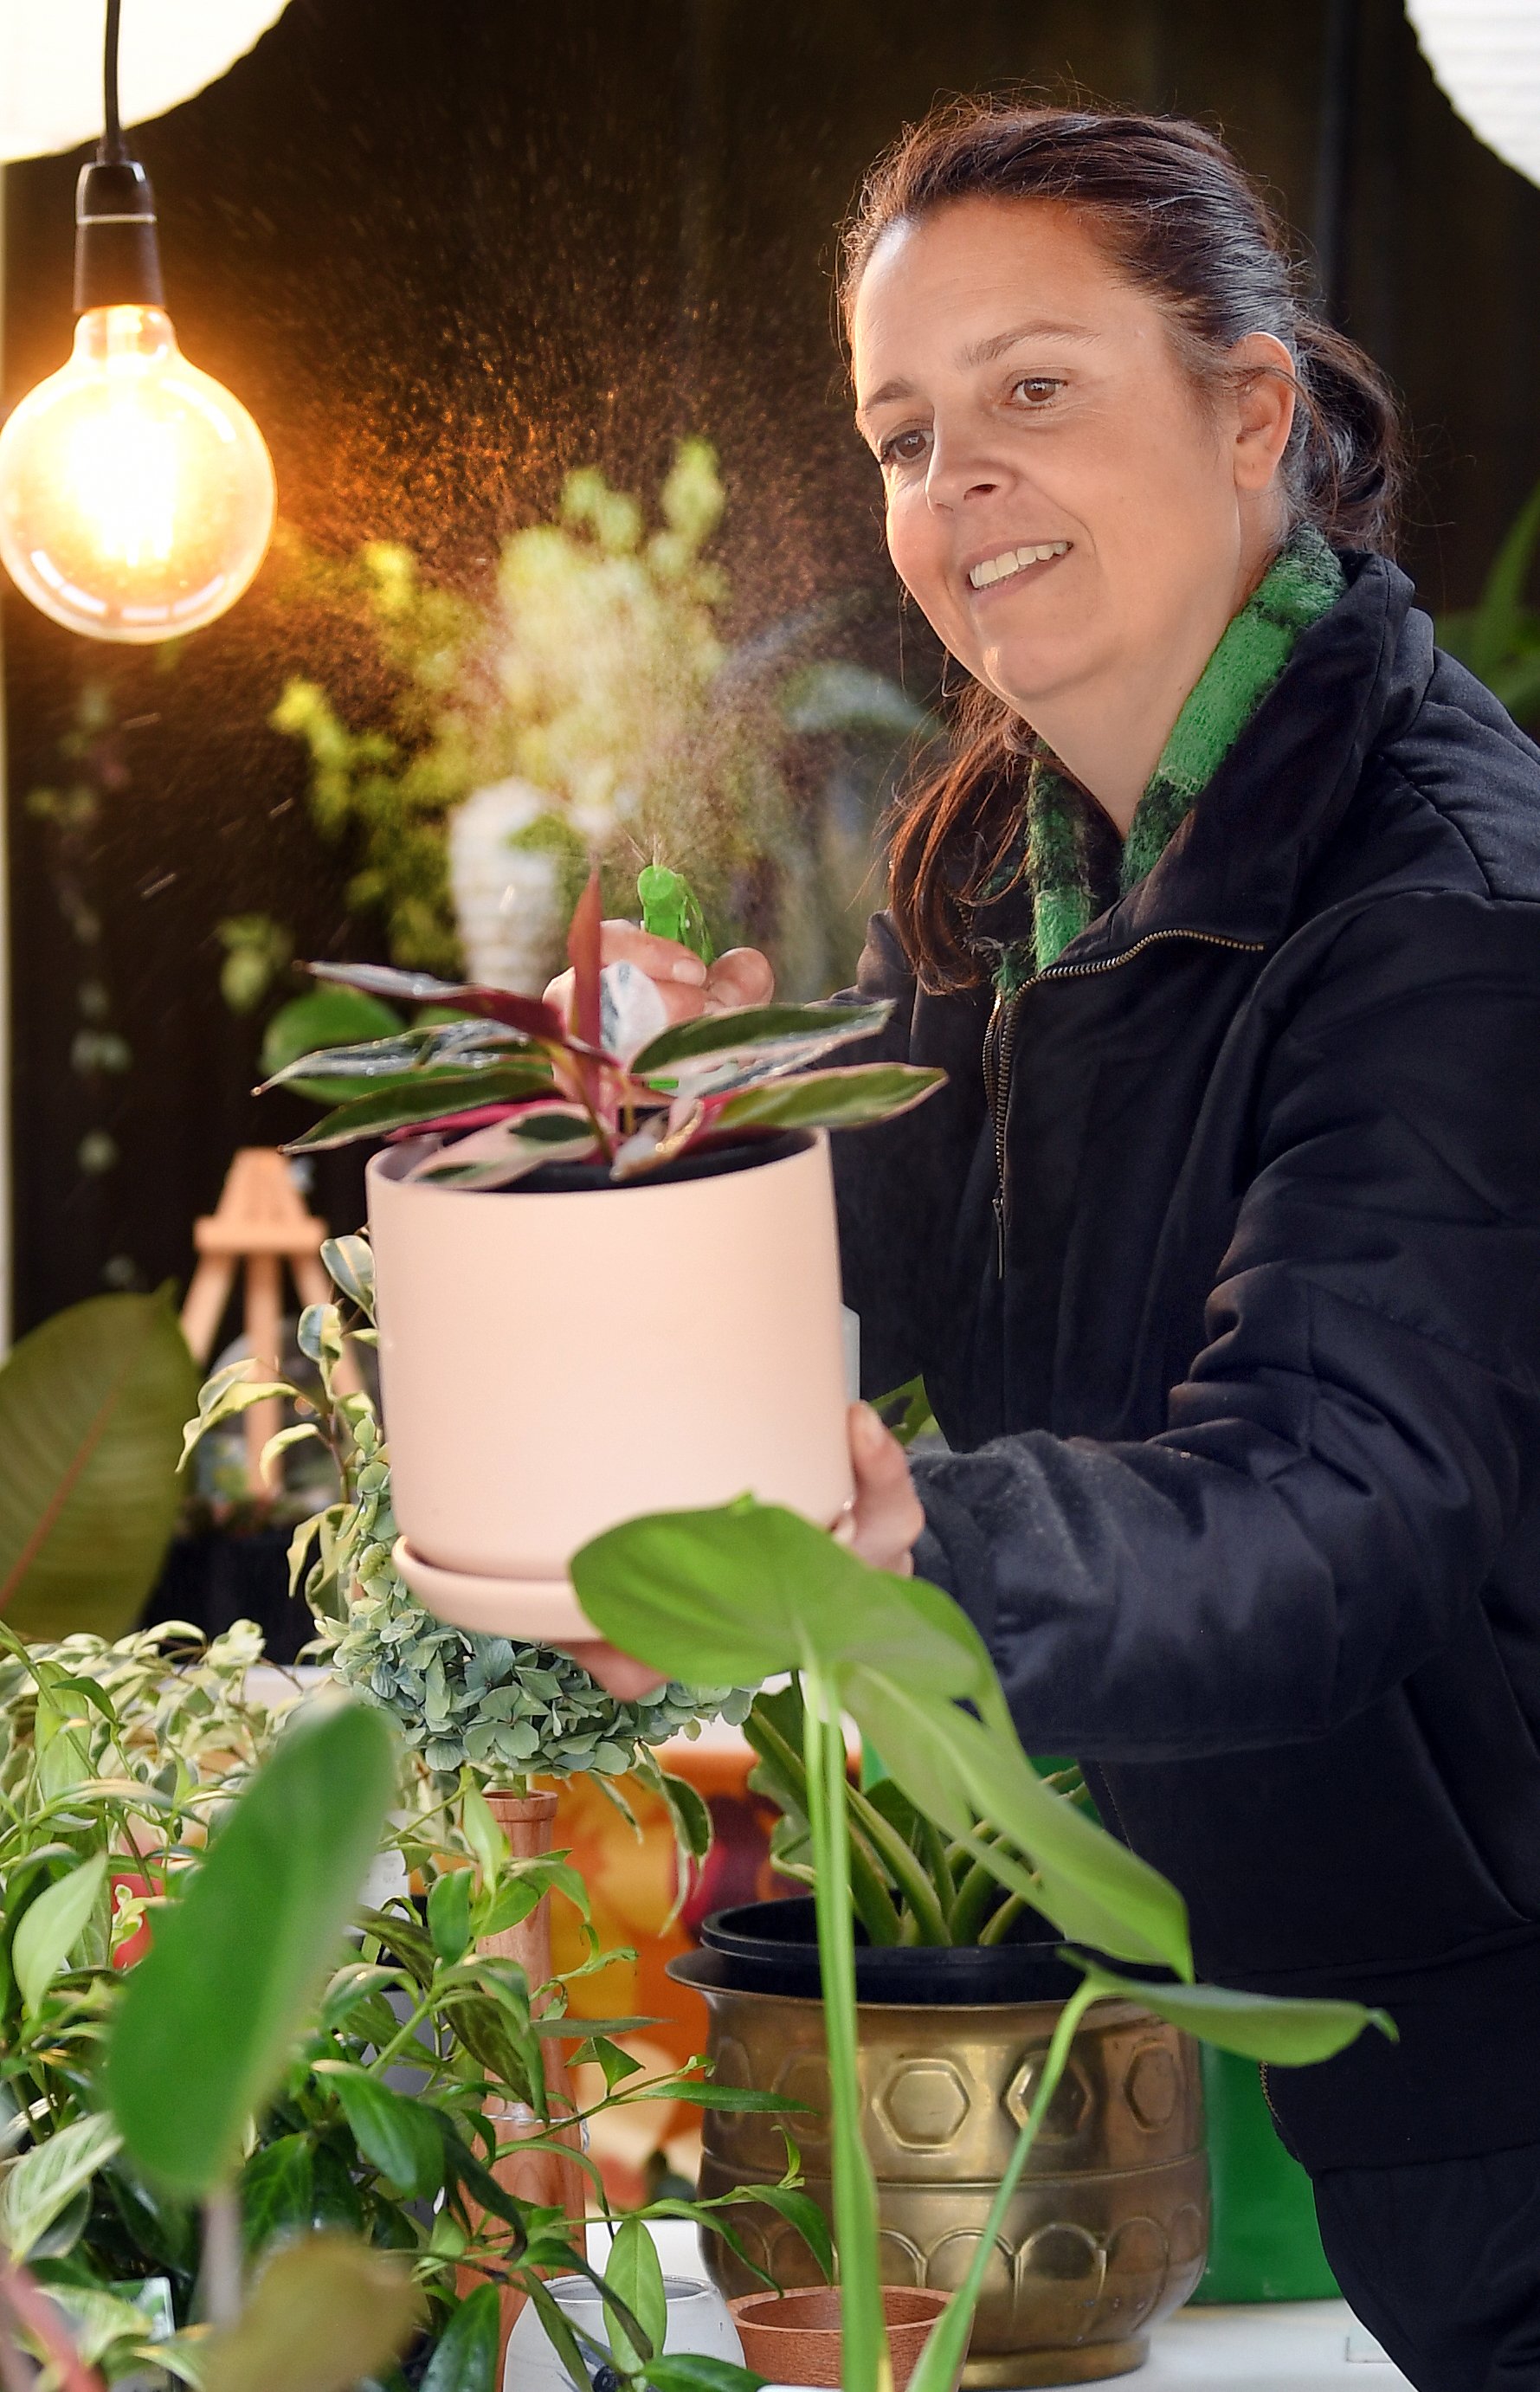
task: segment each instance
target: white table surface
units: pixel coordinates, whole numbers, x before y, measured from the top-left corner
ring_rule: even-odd
[[[1147,2392],[1411,2392],[1404,2376],[1384,2358],[1343,2302],[1335,2300],[1263,2306],[1184,2308],[1154,2332],[1148,2363],[1134,2374],[1108,2381]],[[669,2220],[653,2228],[666,2274],[693,2278],[705,2276],[694,2228]],[[608,2239],[603,2228],[589,2228],[589,2256],[602,2266]]]

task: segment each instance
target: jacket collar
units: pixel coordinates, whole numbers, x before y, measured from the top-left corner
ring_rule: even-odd
[[[1302,878],[1341,820],[1370,750],[1393,718],[1410,719],[1425,692],[1434,663],[1430,623],[1412,608],[1413,584],[1385,557],[1350,552],[1341,557],[1348,586],[1335,606],[1301,633],[1282,674],[1146,877],[1068,945],[1049,971],[1109,958],[1156,933],[1183,930],[1247,943],[1272,944],[1288,926]]]

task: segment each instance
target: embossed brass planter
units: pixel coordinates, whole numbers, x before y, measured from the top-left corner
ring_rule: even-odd
[[[1208,2179],[1197,2046],[1130,2002],[1104,2001],[1088,2010],[984,2284],[964,2385],[1029,2386],[1094,2381],[1141,2366],[1150,2326],[1187,2297],[1202,2272],[1207,2237]],[[861,2004],[859,2014],[866,2138],[877,2178],[885,2281],[949,2290],[963,2279],[1032,2093],[1060,2006],[1049,2001],[957,2007]],[[787,2120],[800,2150],[809,2190],[829,2210],[827,2091],[822,2007],[813,1999],[733,1989],[714,1954],[674,1963],[674,1972],[703,1993],[710,2011],[710,2057],[719,2083],[780,2091],[807,2103],[812,2113]],[[771,2115],[707,2111],[701,2190],[706,2196],[782,2175],[784,2148]],[[733,2219],[752,2254],[784,2288],[819,2281],[806,2246],[772,2212],[739,2209]],[[753,2281],[724,2245],[707,2240],[708,2268],[728,2297],[753,2290]]]

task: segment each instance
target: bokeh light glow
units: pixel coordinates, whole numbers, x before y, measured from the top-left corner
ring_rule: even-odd
[[[220,616],[248,587],[267,548],[275,519],[276,488],[269,452],[250,413],[223,386],[182,358],[169,317],[156,306],[123,305],[88,309],[78,320],[71,360],[23,397],[0,433],[0,558],[26,597],[67,628],[101,639],[149,644],[195,630]]]

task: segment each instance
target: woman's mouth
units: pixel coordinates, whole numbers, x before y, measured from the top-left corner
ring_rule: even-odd
[[[1001,582],[1016,578],[1034,567],[1047,565],[1067,553],[1071,545],[1068,541],[1059,540],[1003,550],[994,556],[981,561],[970,569],[967,578],[973,591],[977,592]]]

